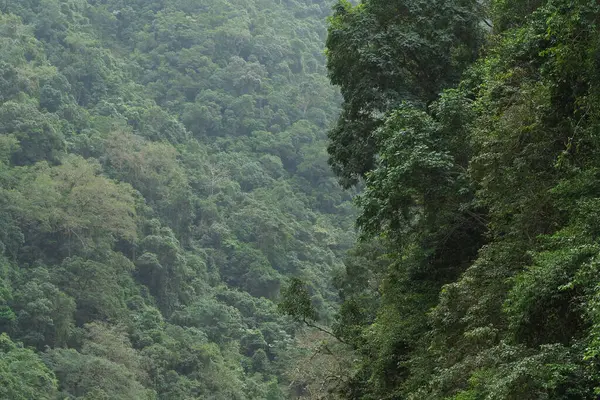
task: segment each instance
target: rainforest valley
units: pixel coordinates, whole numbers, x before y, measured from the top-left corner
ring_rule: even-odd
[[[0,400],[586,400],[600,396],[600,5],[596,0],[41,0],[0,0]]]

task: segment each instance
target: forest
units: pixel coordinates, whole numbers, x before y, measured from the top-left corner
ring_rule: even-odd
[[[357,196],[359,241],[345,262],[346,272],[337,281],[341,305],[333,326],[337,339],[357,355],[349,373],[335,390],[343,399],[552,400],[598,399],[600,394],[600,151],[600,4],[593,0],[366,0],[357,5],[340,0],[328,22],[327,65],[330,81],[340,88],[343,99],[339,118],[329,133],[328,149],[333,169],[344,186],[363,185]],[[318,318],[309,302],[305,308],[288,308],[299,317]],[[296,294],[306,300],[308,293],[299,282]]]
[[[307,396],[306,387],[318,379],[295,369],[312,355],[311,341],[298,322],[277,310],[279,291],[292,276],[310,283],[311,299],[323,324],[333,324],[339,297],[331,277],[342,272],[344,254],[355,242],[353,192],[342,189],[328,165],[327,132],[338,112],[341,96],[327,79],[325,62],[326,16],[331,13],[331,4],[307,1],[247,0],[2,0],[0,10],[0,400],[84,399],[88,400],[283,399]]]
[[[600,397],[600,6],[591,0],[0,0],[0,400],[586,400]]]

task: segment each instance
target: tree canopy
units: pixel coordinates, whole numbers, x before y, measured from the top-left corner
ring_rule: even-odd
[[[596,2],[551,0],[545,1],[438,2],[365,0],[356,6],[340,0],[329,23],[327,62],[332,82],[340,87],[344,98],[342,115],[329,135],[331,163],[343,183],[359,182],[364,188],[358,197],[361,242],[346,261],[346,272],[337,279],[342,301],[336,330],[360,357],[349,380],[336,392],[343,399],[590,399],[597,395],[600,373],[596,357],[598,321],[595,309],[597,304],[596,233],[598,94],[598,27],[600,9]]]
[[[303,327],[277,310],[278,294],[292,276],[311,283],[310,299],[320,317],[333,322],[338,296],[330,276],[343,268],[343,254],[354,243],[352,195],[341,189],[327,164],[326,133],[338,110],[340,95],[327,81],[323,46],[331,4],[325,1],[219,0],[214,1],[64,0],[5,1],[0,4],[0,301],[0,397],[8,399],[166,399],[280,400],[293,397],[292,372],[296,362],[311,351],[295,336]]]

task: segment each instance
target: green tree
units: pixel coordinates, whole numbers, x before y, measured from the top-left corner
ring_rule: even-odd
[[[44,364],[38,355],[31,350],[24,348],[20,345],[11,341],[9,337],[4,333],[0,335],[0,394],[4,398],[18,400],[25,400],[34,398],[42,400],[49,400],[54,399],[57,394],[57,381],[53,373]]]
[[[17,317],[15,321],[15,335],[27,345],[42,349],[46,346],[61,346],[66,344],[72,333],[72,329],[74,325],[73,316],[75,309],[75,301],[52,283],[49,272],[46,268],[37,268],[21,278],[23,282],[16,289],[10,305]]]
[[[129,185],[111,181],[100,175],[100,165],[94,161],[89,161],[77,156],[71,156],[64,160],[62,165],[51,167],[44,163],[34,166],[19,184],[15,200],[22,205],[22,217],[37,225],[37,230],[50,234],[59,234],[63,236],[63,248],[68,255],[78,252],[88,253],[94,246],[109,245],[118,239],[134,240],[136,236],[134,192]]]
[[[156,399],[155,394],[141,385],[136,379],[134,374],[124,365],[93,355],[82,354],[73,349],[53,349],[43,355],[46,364],[54,371],[60,382],[61,394],[81,399],[99,400],[109,398],[128,400],[129,399]]]
[[[370,0],[354,6],[346,0],[342,0],[335,5],[334,14],[329,21],[327,44],[327,65],[331,82],[340,87],[344,100],[337,124],[329,133],[330,143],[328,148],[333,168],[345,185],[350,185],[373,168],[380,148],[371,135],[385,120],[389,113],[405,101],[413,102],[421,108],[435,100],[442,89],[456,83],[464,69],[476,58],[482,35],[481,22],[483,18],[479,1],[431,1],[409,0],[388,1]]]

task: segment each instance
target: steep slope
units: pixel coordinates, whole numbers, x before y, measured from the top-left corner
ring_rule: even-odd
[[[327,82],[324,64],[325,17],[331,11],[328,2],[257,0],[171,0],[167,1],[115,0],[6,0],[0,8],[0,331],[7,333],[0,341],[0,370],[11,369],[0,377],[2,398],[151,399],[281,399],[302,394],[302,382],[289,380],[295,357],[304,355],[294,338],[298,325],[277,312],[274,302],[286,277],[299,277],[311,283],[311,296],[323,320],[332,322],[337,294],[331,284],[331,275],[342,268],[341,256],[352,243],[354,214],[349,195],[339,187],[327,164],[326,131],[337,112],[338,94]],[[18,348],[17,341],[37,352]],[[13,364],[14,356],[29,364]]]
[[[346,185],[362,179],[366,188],[359,197],[359,223],[365,240],[357,247],[339,284],[343,302],[335,334],[354,348],[360,359],[338,396],[354,399],[484,400],[499,399],[597,399],[600,374],[598,359],[598,167],[600,43],[598,39],[600,7],[596,1],[518,0],[469,1],[365,0],[358,7],[341,0],[329,25],[328,64],[332,81],[340,86],[344,97],[342,116],[331,133],[330,152],[335,169]]]

